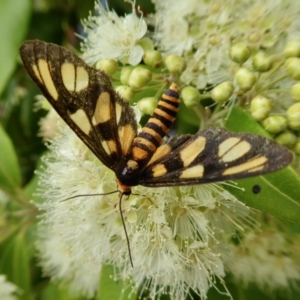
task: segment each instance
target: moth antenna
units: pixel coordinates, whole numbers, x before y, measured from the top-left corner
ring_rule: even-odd
[[[119,200],[119,209],[121,217],[122,223],[124,229],[127,245],[129,257],[132,268],[134,268],[133,263],[131,251],[129,238],[128,236],[127,229],[126,227],[124,218],[122,210],[122,199],[124,194],[122,193]]]
[[[73,196],[60,201],[60,202],[64,202],[68,200],[70,200],[76,198],[82,197],[93,196],[102,196],[111,194],[116,193],[119,191],[117,190],[114,191],[106,193],[102,193],[90,194],[82,194]]]

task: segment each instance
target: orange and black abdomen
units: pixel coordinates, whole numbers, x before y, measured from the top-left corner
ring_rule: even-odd
[[[137,162],[145,163],[146,164],[150,159],[154,152],[156,151],[157,147],[161,145],[163,137],[167,134],[171,126],[175,120],[179,105],[180,100],[179,99],[178,88],[176,84],[172,83],[169,89],[163,94],[161,99],[158,104],[151,117],[141,131],[134,140],[132,146],[131,159]]]

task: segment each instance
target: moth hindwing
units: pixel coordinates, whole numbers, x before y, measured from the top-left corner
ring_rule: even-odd
[[[123,194],[131,193],[131,187],[139,184],[151,187],[197,184],[243,178],[272,172],[287,166],[292,160],[292,154],[286,149],[273,141],[257,135],[231,133],[221,128],[210,128],[193,135],[187,135],[175,136],[162,141],[175,120],[179,104],[178,88],[174,83],[162,96],[152,116],[142,130],[137,134],[137,124],[133,110],[114,90],[108,76],[103,72],[88,66],[78,57],[65,48],[35,40],[25,42],[21,47],[20,52],[25,68],[42,92],[58,113],[81,139],[104,164],[115,172],[118,184],[118,190]]]

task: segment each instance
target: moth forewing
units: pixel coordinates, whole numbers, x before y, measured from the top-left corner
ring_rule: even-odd
[[[115,92],[108,76],[103,72],[90,67],[77,56],[65,48],[35,40],[25,42],[21,47],[20,52],[25,68],[58,113],[82,140],[105,165],[115,171],[120,192],[130,194],[131,186],[139,184],[152,187],[161,186],[187,185],[223,181],[230,179],[237,179],[269,173],[287,166],[292,160],[292,154],[285,148],[268,139],[252,134],[235,134],[219,128],[210,128],[195,135],[186,135],[172,137],[162,144],[163,139],[176,117],[179,105],[178,87],[173,83],[162,97],[152,116],[137,136],[137,125],[133,109]]]
[[[165,143],[173,150],[157,159],[152,164],[148,164],[140,179],[140,184],[153,187],[158,186],[189,185],[238,179],[260,175],[272,172],[280,169],[288,165],[292,161],[293,157],[292,153],[284,147],[271,140],[258,135],[232,133],[220,128],[209,128],[189,137],[182,143],[176,146],[177,138]]]
[[[36,40],[32,41],[27,41],[20,47],[20,53],[25,67],[29,74],[41,90],[44,95],[57,112],[79,137],[106,166],[114,170],[124,154],[124,148],[128,149],[128,143],[131,143],[136,134],[137,128],[133,109],[115,92],[107,75],[103,72],[90,67],[86,64],[78,57],[65,48],[53,44],[49,44]],[[122,135],[128,133],[126,138]],[[126,128],[125,132],[122,128]]]

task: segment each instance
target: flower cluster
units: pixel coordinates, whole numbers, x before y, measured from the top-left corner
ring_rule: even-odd
[[[67,282],[72,290],[91,297],[97,292],[102,269],[107,265],[114,265],[114,280],[130,280],[133,291],[141,291],[154,298],[168,293],[172,299],[184,299],[192,291],[205,300],[208,289],[220,281],[224,287],[224,293],[229,294],[223,280],[226,270],[232,273],[235,280],[244,284],[255,283],[264,288],[274,289],[291,285],[300,278],[300,269],[293,266],[294,255],[280,255],[286,245],[283,235],[276,231],[263,234],[247,232],[254,227],[255,222],[249,215],[249,209],[220,185],[214,184],[184,187],[165,187],[153,189],[139,186],[134,188],[131,197],[121,197],[121,212],[125,221],[134,268],[130,264],[128,248],[119,208],[120,196],[117,192],[115,177],[65,125],[60,125],[55,136],[47,134],[47,128],[53,128],[54,115],[43,123],[43,135],[51,137],[50,152],[44,158],[45,168],[40,174],[39,195],[47,201],[37,206],[44,212],[39,227],[39,239],[37,246],[44,272],[54,280]],[[239,1],[201,1],[191,0],[179,2],[168,1],[155,1],[156,13],[147,19],[138,15],[132,2],[132,13],[121,17],[100,4],[96,4],[96,16],[91,15],[83,23],[86,34],[83,38],[82,48],[85,61],[104,71],[110,76],[118,92],[124,99],[133,103],[138,102],[135,108],[138,121],[143,114],[151,115],[156,106],[157,100],[169,82],[175,81],[183,87],[181,97],[188,108],[197,114],[196,125],[199,128],[222,123],[228,114],[228,106],[242,106],[274,136],[278,142],[290,147],[296,155],[300,155],[300,86],[299,79],[300,53],[298,7],[292,0]],[[232,244],[232,236],[243,231],[243,237],[238,244]],[[147,37],[147,22],[155,26],[155,31]],[[285,270],[278,274],[279,264],[285,266]],[[204,109],[205,102],[208,98],[210,107]],[[276,255],[270,256],[268,250],[275,251]],[[278,12],[284,12],[282,18],[278,19]],[[292,254],[296,250],[289,247]]]
[[[17,286],[8,281],[7,280],[5,275],[1,275],[0,273],[0,299],[7,300],[17,300],[17,293],[21,292],[20,291]]]
[[[221,278],[225,275],[223,259],[228,256],[229,249],[226,245],[227,236],[231,236],[237,229],[241,230],[252,223],[248,208],[220,186],[212,184],[188,187],[170,187],[153,189],[142,187],[136,188],[130,197],[122,199],[122,213],[125,219],[134,267],[131,267],[118,205],[119,193],[100,196],[88,196],[92,194],[103,194],[117,190],[114,174],[97,160],[86,146],[64,125],[60,125],[60,131],[50,145],[50,152],[44,159],[46,168],[41,174],[39,195],[48,200],[38,206],[44,212],[39,230],[40,240],[37,245],[44,271],[54,279],[69,282],[72,289],[91,296],[97,291],[101,268],[107,264],[113,264],[117,270],[115,279],[131,278],[134,290],[142,287],[150,292],[152,297],[167,293],[178,299],[184,298],[191,288],[203,298],[209,288],[215,284],[214,278]],[[72,200],[68,198],[78,196]]]

